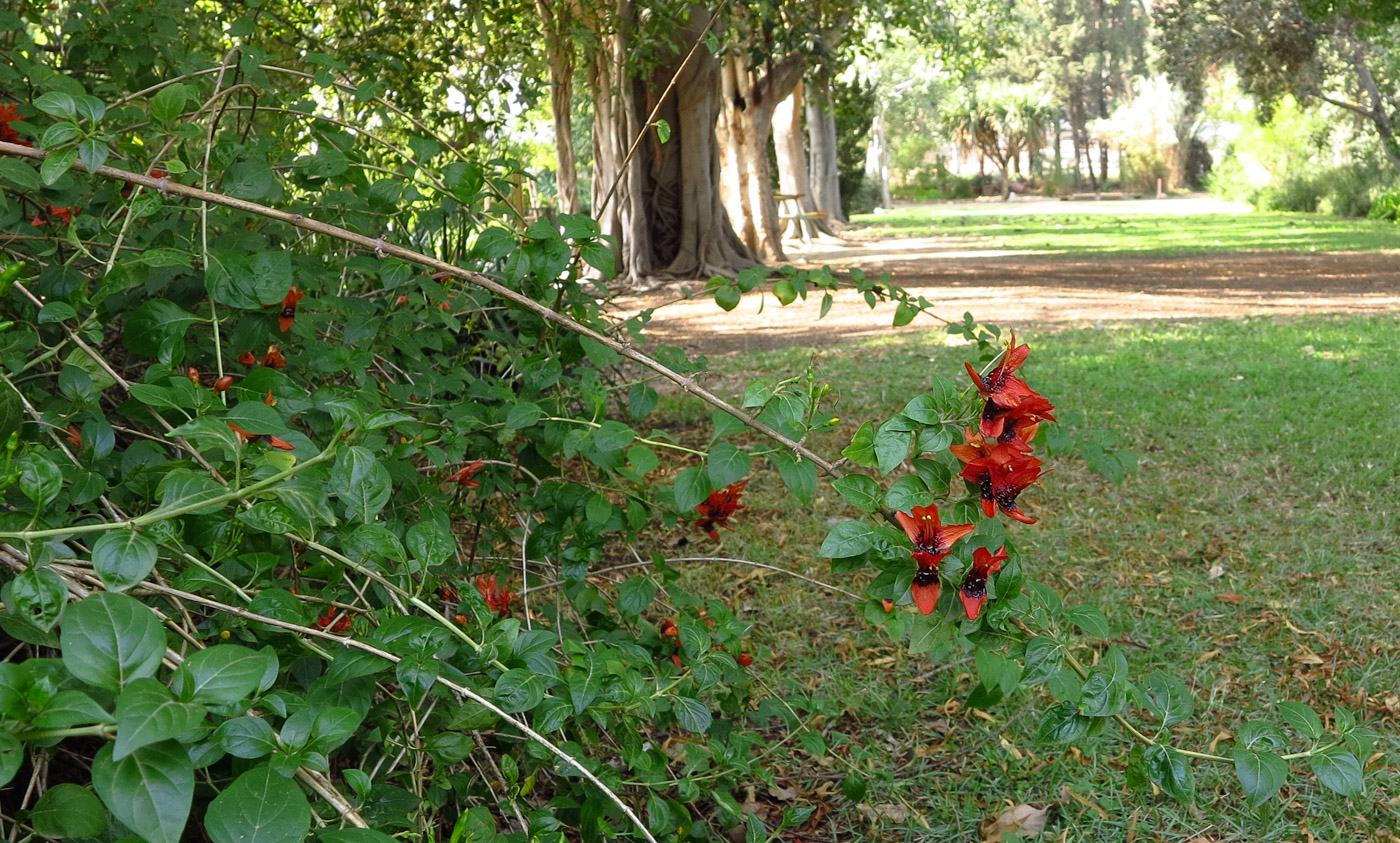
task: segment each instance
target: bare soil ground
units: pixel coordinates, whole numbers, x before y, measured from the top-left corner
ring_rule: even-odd
[[[818,245],[792,262],[800,268],[863,268],[868,275],[890,272],[894,283],[932,301],[939,316],[959,322],[966,310],[980,320],[1006,326],[1079,327],[1134,320],[1291,314],[1382,312],[1400,310],[1400,254],[1255,252],[1180,256],[1040,256],[1004,251],[970,250],[949,238],[905,239]],[[733,312],[725,313],[708,297],[683,300],[687,290],[699,294],[703,282],[674,284],[616,302],[627,313],[659,307],[647,331],[661,341],[710,355],[764,350],[792,345],[824,346],[890,334],[894,305],[882,304],[872,311],[853,290],[839,292],[830,313],[818,322],[820,293],[784,308],[770,295],[750,293]],[[897,331],[914,333],[940,329],[941,324],[922,317]]]

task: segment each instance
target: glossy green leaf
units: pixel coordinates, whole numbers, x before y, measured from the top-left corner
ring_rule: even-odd
[[[819,551],[819,555],[830,558],[844,558],[858,556],[873,547],[874,529],[863,521],[848,520],[837,524],[829,533],[823,542]]]
[[[164,685],[152,678],[132,680],[123,688],[116,702],[117,735],[114,746],[113,761],[120,761],[142,747],[179,736],[199,726],[204,721],[205,711],[204,705],[176,701]]]
[[[688,697],[676,697],[673,701],[673,706],[677,719],[682,728],[695,733],[704,733],[708,731],[712,722],[712,715],[709,708],[703,703],[698,700]]]
[[[261,766],[245,772],[211,802],[205,816],[205,829],[213,843],[302,843],[310,830],[312,818],[310,807],[305,796],[296,784],[277,774],[269,766]]]
[[[236,644],[221,644],[194,653],[177,669],[172,679],[171,686],[181,699],[216,704],[233,704],[269,687],[277,675],[278,659],[269,647],[258,652]]]
[[[1309,760],[1310,768],[1325,787],[1344,796],[1357,797],[1365,794],[1365,785],[1361,765],[1353,754],[1339,747],[1333,747],[1313,755]]]
[[[116,690],[127,682],[154,675],[164,654],[165,638],[161,625],[149,609],[128,595],[105,593],[93,594],[69,608],[61,633],[62,659],[69,671],[80,680],[110,690]]]
[[[1237,777],[1248,799],[1249,806],[1257,808],[1271,800],[1287,780],[1289,766],[1280,758],[1272,752],[1254,752],[1240,745],[1236,745],[1233,752],[1234,765]]]
[[[113,759],[113,746],[107,745],[97,753],[92,766],[93,787],[114,817],[150,843],[180,843],[189,813],[194,790],[193,764],[183,746],[173,741],[166,741],[141,748],[121,760]]]
[[[92,551],[92,560],[94,568],[109,590],[123,591],[143,581],[154,567],[157,560],[157,547],[149,538],[132,530],[123,529],[104,533],[94,544]]]
[[[1155,784],[1171,797],[1184,804],[1190,804],[1194,798],[1194,776],[1190,764],[1190,759],[1164,744],[1156,744],[1146,748],[1143,755],[1144,768],[1150,781]]]
[[[1138,687],[1144,696],[1147,707],[1154,717],[1168,727],[1189,719],[1194,712],[1194,700],[1188,688],[1176,677],[1161,671],[1154,671],[1143,678]]]
[[[857,474],[849,474],[834,481],[831,485],[846,502],[865,512],[872,512],[880,508],[882,503],[883,493],[881,488],[877,482],[868,476]]]
[[[53,786],[38,799],[29,815],[28,821],[38,835],[48,839],[61,839],[99,836],[108,828],[108,813],[98,798],[91,790],[72,783],[61,783]]]

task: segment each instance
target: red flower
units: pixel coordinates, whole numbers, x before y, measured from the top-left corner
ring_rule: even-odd
[[[8,125],[12,122],[20,120],[15,103],[0,105],[0,142],[6,142],[32,148],[32,143],[22,139],[17,130]]]
[[[1030,352],[1029,346],[1016,347],[1015,332],[1011,333],[1009,347],[996,367],[986,376],[981,375],[969,364],[965,364],[980,394],[988,402],[984,408],[980,425],[982,433],[994,438],[1001,434],[1003,425],[1001,418],[1005,411],[1014,408],[1023,400],[1037,394],[1024,381],[1012,374],[1027,358]]]
[[[738,664],[742,667],[747,667],[753,664],[754,658],[750,653],[741,653],[737,658]]]
[[[910,514],[896,512],[896,517],[914,546],[911,556],[916,560],[917,568],[911,588],[911,595],[923,615],[930,615],[936,606],[941,588],[938,572],[939,563],[950,553],[953,544],[973,531],[976,527],[972,524],[952,525],[942,525],[937,506],[913,507]]]
[[[697,526],[713,539],[718,540],[719,536],[716,527],[723,527],[728,530],[734,530],[727,524],[727,519],[739,510],[746,508],[746,505],[739,503],[740,496],[748,481],[744,480],[731,484],[722,490],[713,491],[705,501],[695,507],[702,516],[697,522]]]
[[[67,426],[65,439],[76,448],[82,448],[82,438],[81,433],[75,425],[71,424]]]
[[[1042,464],[1040,460],[1021,454],[1009,460],[1000,460],[996,454],[999,449],[994,448],[989,455],[968,462],[960,473],[961,477],[977,485],[981,494],[983,512],[989,518],[994,516],[997,508],[1009,517],[1027,524],[1034,524],[1035,520],[1020,511],[1016,500],[1018,495],[1040,478]]]
[[[328,629],[333,633],[343,633],[349,631],[352,621],[351,617],[348,613],[337,620],[337,609],[332,606],[327,608],[325,615],[315,620],[315,625],[321,629]]]
[[[213,388],[216,393],[223,393],[232,386],[234,380],[231,375],[224,375],[215,381]]]
[[[485,465],[484,461],[480,460],[475,461],[466,465],[448,478],[449,482],[457,483],[465,488],[472,487],[480,487],[481,483],[472,479],[475,473]]]
[[[511,615],[510,604],[515,596],[514,592],[505,587],[499,586],[494,575],[488,577],[483,575],[476,578],[476,587],[489,608],[498,613],[503,618]]]
[[[1028,452],[1031,448],[1030,442],[1034,439],[1041,421],[1055,421],[1053,414],[1054,407],[1048,399],[1036,394],[1024,399],[1015,407],[1000,414],[1003,427],[1001,433],[995,438],[998,442],[1009,445]]]
[[[238,358],[240,363],[249,366],[256,365],[258,361],[255,355],[250,351],[245,351]]]
[[[199,370],[193,367],[189,367],[186,372],[186,376],[191,382],[197,386],[200,385],[200,375]]]
[[[253,434],[232,423],[226,424],[237,434],[242,442],[250,444],[266,439],[268,444],[272,447],[280,450],[289,451],[294,450],[294,445],[276,436],[268,435]]]
[[[988,580],[990,575],[1000,570],[1003,562],[1007,561],[1008,557],[1003,546],[994,555],[985,548],[976,548],[973,553],[973,565],[965,576],[959,591],[959,595],[968,618],[973,620],[977,619],[986,598]]]
[[[284,333],[292,327],[296,314],[297,303],[305,296],[296,286],[292,286],[284,298],[279,316],[279,328]]]
[[[266,354],[261,361],[262,365],[277,368],[285,367],[287,364],[286,358],[279,352],[278,345],[274,344],[269,346]]]
[[[69,207],[48,205],[48,216],[41,214],[35,216],[31,223],[32,227],[40,227],[57,219],[62,221],[65,225],[71,224],[73,216],[81,212],[81,207]]]
[[[444,585],[437,590],[439,596],[443,601],[453,603],[457,602],[460,598],[458,590],[454,587],[449,585]]]

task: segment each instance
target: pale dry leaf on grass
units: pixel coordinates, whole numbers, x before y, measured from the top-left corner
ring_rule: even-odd
[[[860,812],[871,824],[878,824],[883,822],[902,823],[908,821],[910,814],[909,809],[902,805],[891,803],[872,805],[865,803],[861,803],[857,807]]]
[[[984,843],[1000,843],[1003,833],[1011,833],[1023,838],[1034,837],[1044,830],[1048,816],[1049,807],[1040,808],[1024,803],[1011,806],[996,817],[986,819],[979,826],[979,832],[982,836]]]

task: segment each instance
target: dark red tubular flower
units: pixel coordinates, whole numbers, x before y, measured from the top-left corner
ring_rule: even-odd
[[[290,451],[295,449],[294,445],[274,435],[253,434],[232,423],[226,423],[236,433],[242,442],[249,444],[255,443],[265,439],[270,446],[279,450]]]
[[[1049,400],[1037,394],[1027,398],[1002,416],[1003,428],[1001,434],[995,438],[1000,443],[1028,451],[1042,421],[1055,421],[1053,414],[1054,408]]]
[[[1042,473],[1040,460],[1025,455],[1011,461],[996,463],[989,457],[969,462],[959,475],[978,486],[981,494],[983,512],[988,518],[993,517],[998,508],[1009,517],[1027,524],[1034,524],[1037,520],[1024,514],[1017,504],[1017,496],[1038,480]]]
[[[274,368],[281,368],[286,366],[287,362],[276,344],[269,346],[266,354],[261,361],[262,365]]]
[[[973,563],[963,580],[959,592],[968,619],[976,620],[987,597],[987,588],[989,577],[1001,569],[1002,564],[1009,559],[1003,546],[994,555],[985,548],[976,548],[973,553]]]
[[[351,627],[352,621],[350,614],[344,614],[337,620],[338,609],[332,606],[327,608],[326,614],[314,621],[317,627],[333,633],[343,633],[349,631]]]
[[[292,286],[284,298],[279,316],[279,327],[282,332],[288,331],[292,326],[295,320],[297,304],[305,295],[296,286]]]
[[[488,577],[483,575],[476,578],[476,587],[489,608],[503,618],[511,615],[510,604],[515,595],[513,591],[499,585],[494,574]]]
[[[246,351],[239,355],[239,362],[244,365],[251,366],[256,365],[258,361],[255,355],[250,351]]]
[[[748,480],[734,482],[722,490],[713,491],[705,501],[695,507],[702,516],[697,522],[697,526],[711,538],[718,541],[719,537],[716,527],[722,527],[733,532],[733,529],[727,522],[728,517],[747,506],[738,502]]]
[[[995,368],[985,376],[981,375],[969,363],[965,365],[979,393],[987,402],[982,414],[980,425],[981,431],[990,438],[1001,435],[1003,424],[1001,417],[1005,411],[1015,407],[1023,400],[1037,394],[1023,381],[1012,373],[1029,357],[1030,349],[1025,345],[1017,347],[1014,332],[1012,332],[1008,348]]]
[[[911,513],[896,513],[896,517],[914,546],[911,555],[917,563],[917,569],[911,588],[911,595],[923,615],[930,615],[936,606],[941,589],[938,573],[938,565],[951,551],[952,544],[975,530],[974,524],[942,525],[937,506],[913,507]]]
[[[480,487],[481,483],[472,479],[475,473],[486,464],[481,460],[477,460],[466,465],[448,478],[449,482],[457,483],[465,488],[470,487]]]

